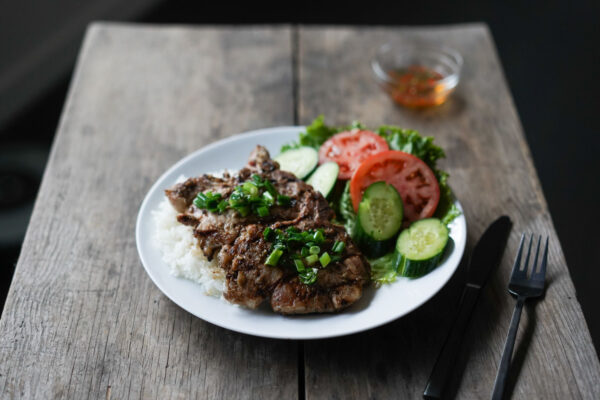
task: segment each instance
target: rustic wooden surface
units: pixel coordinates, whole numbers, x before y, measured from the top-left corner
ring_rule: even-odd
[[[117,399],[180,399],[203,398],[223,399],[294,398],[298,392],[297,366],[298,344],[290,341],[265,340],[224,330],[188,314],[162,295],[143,271],[136,250],[134,230],[137,211],[152,182],[179,158],[209,142],[249,128],[292,124],[294,115],[290,29],[168,29],[136,28],[99,24],[88,31],[54,146],[0,325],[0,398],[79,399]]]
[[[302,342],[267,340],[226,331],[191,316],[166,299],[141,270],[133,234],[137,209],[151,184],[168,167],[189,152],[215,140],[247,129],[307,122],[322,112],[334,124],[359,119],[368,124],[393,123],[415,128],[435,137],[449,155],[442,165],[451,173],[451,184],[466,211],[470,250],[488,223],[501,214],[510,214],[515,224],[503,262],[483,293],[473,318],[450,392],[468,400],[488,397],[514,305],[505,288],[520,232],[531,231],[551,235],[549,290],[544,300],[525,308],[508,392],[515,398],[600,398],[600,368],[532,162],[488,31],[482,24],[443,28],[291,28],[287,27],[219,28],[176,28],[97,24],[88,31],[42,186],[0,324],[0,398],[154,398],[159,399],[216,398],[289,399],[304,395],[309,399],[419,398],[454,312],[465,273],[462,266],[447,286],[426,305],[402,319],[375,330],[342,338]],[[445,43],[458,49],[466,59],[461,85],[447,105],[419,113],[395,107],[375,85],[367,62],[381,42],[401,38],[415,38]]]
[[[550,236],[550,247],[548,276],[549,288],[543,302],[528,305],[521,321],[515,361],[508,390],[515,398],[558,399],[577,398],[600,399],[600,368],[547,207],[516,112],[505,81],[490,33],[483,24],[457,27],[394,29],[364,28],[356,29],[304,28],[299,34],[299,123],[306,123],[319,113],[329,116],[330,123],[345,123],[355,118],[373,127],[383,122],[412,128],[434,137],[446,151],[448,157],[441,165],[451,174],[450,183],[465,210],[468,228],[468,252],[489,223],[502,214],[508,214],[515,224],[500,268],[484,290],[465,340],[467,344],[453,380],[456,384],[449,391],[460,399],[489,398],[515,301],[505,292],[521,232],[533,232]],[[382,328],[344,338],[305,343],[306,393],[308,399],[420,398],[455,311],[464,279],[464,267],[437,296],[416,312]],[[457,49],[465,58],[465,67],[459,88],[447,104],[435,109],[412,111],[395,106],[374,83],[369,63],[379,44],[394,40],[421,40],[444,44]]]

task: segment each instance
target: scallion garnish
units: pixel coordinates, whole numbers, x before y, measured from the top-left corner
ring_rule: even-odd
[[[325,252],[320,256],[319,261],[323,267],[325,267],[331,262],[331,258],[327,252]]]
[[[250,212],[250,211],[249,207],[245,206],[237,206],[239,207],[235,207],[236,211],[243,217],[247,216]]]
[[[303,272],[305,269],[305,267],[303,263],[300,259],[296,259],[295,258],[294,263],[298,272]]]
[[[197,208],[202,209],[206,209],[212,212],[218,212],[222,202],[222,198],[221,194],[217,193],[213,193],[209,191],[205,193],[199,193],[195,199],[194,204]]]
[[[270,253],[265,262],[265,264],[272,266],[276,266],[278,263],[280,258],[283,254],[283,250],[281,249],[276,248]]]
[[[345,243],[341,241],[336,241],[333,246],[332,249],[332,251],[336,253],[342,253],[345,247]]]
[[[279,205],[284,206],[289,206],[291,202],[291,200],[289,196],[281,195],[277,195],[277,201]]]
[[[322,243],[324,240],[324,236],[323,231],[322,229],[318,229],[313,235],[313,238],[316,243]]]
[[[263,236],[265,240],[270,241],[271,238],[273,233],[273,229],[269,227],[266,227],[263,232]]]
[[[269,204],[269,206],[273,205],[274,201],[274,199],[272,195],[268,192],[264,192],[262,196],[264,201],[268,204]]]
[[[325,268],[330,264],[341,260],[341,253],[345,247],[345,243],[340,241],[335,241],[331,246],[326,242],[325,231],[321,228],[313,230],[300,231],[298,228],[292,226],[284,230],[267,227],[263,232],[263,236],[266,241],[273,243],[272,251],[267,260],[267,265],[272,265],[272,259],[276,256],[276,260],[288,266],[296,269],[300,281],[305,284],[310,285],[314,284],[317,279],[318,271],[317,264],[321,268]],[[281,253],[275,253],[275,251],[281,251]]]
[[[314,264],[319,260],[319,256],[316,254],[312,254],[308,256],[305,259],[308,265],[312,266]]]
[[[205,209],[211,212],[222,213],[229,208],[237,211],[241,216],[245,217],[251,213],[260,217],[264,217],[270,214],[269,209],[276,204],[282,206],[289,206],[291,202],[289,197],[279,194],[272,183],[267,179],[263,179],[260,175],[254,174],[251,179],[236,187],[228,200],[222,199],[221,194],[208,192],[204,193],[198,193],[194,201],[197,208],[201,209]]]
[[[217,206],[217,211],[220,213],[224,212],[227,208],[228,207],[228,203],[226,200],[221,200]]]
[[[249,181],[246,181],[242,186],[242,191],[252,197],[256,197],[258,194],[258,188],[253,182]]]
[[[263,183],[264,188],[274,197],[275,197],[279,194],[278,193],[272,183],[268,180],[264,180]]]
[[[261,206],[256,209],[257,213],[259,216],[260,217],[264,217],[268,215],[269,215],[269,210],[267,206]]]
[[[311,285],[315,283],[317,279],[318,275],[318,270],[315,268],[309,268],[299,273],[299,278],[301,282],[307,285]]]

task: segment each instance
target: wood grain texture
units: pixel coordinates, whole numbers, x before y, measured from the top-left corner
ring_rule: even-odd
[[[451,184],[465,208],[469,232],[468,251],[490,221],[505,212],[516,222],[501,268],[494,274],[477,307],[450,391],[462,399],[488,398],[514,303],[505,290],[520,231],[529,231],[551,235],[548,294],[543,301],[526,306],[517,343],[513,373],[508,391],[516,398],[600,398],[600,367],[585,324],[518,119],[487,28],[480,25],[452,27],[394,29],[384,28],[190,28],[95,24],[88,32],[0,324],[0,398],[227,399],[297,398],[298,392],[298,350],[304,348],[307,399],[419,398],[450,323],[465,276],[464,264],[442,291],[420,309],[402,319],[378,329],[348,337],[303,343],[260,339],[220,329],[190,315],[166,299],[144,273],[135,249],[134,228],[136,213],[147,190],[159,175],[182,156],[212,141],[248,129],[294,123],[295,112],[304,124],[323,112],[330,123],[346,123],[357,118],[370,125],[399,124],[433,136],[448,152],[442,167],[451,172]],[[394,106],[376,86],[368,62],[380,43],[401,38],[439,41],[458,49],[466,57],[462,84],[446,106],[414,112]]]
[[[564,259],[511,97],[506,85],[490,34],[485,26],[476,24],[450,27],[406,28],[346,28],[302,27],[298,36],[299,59],[298,76],[299,113],[300,123],[309,123],[316,115],[325,114],[327,123],[346,124],[357,119],[372,127],[385,123],[415,129],[431,136],[446,150],[447,158],[440,166],[451,173],[450,183],[464,208],[468,227],[468,252],[487,225],[500,215],[507,213],[515,223],[500,269],[496,272],[483,292],[469,329],[449,394],[461,399],[489,398],[514,304],[505,290],[521,232],[533,232],[550,236],[548,291],[543,301],[528,304],[522,318],[508,391],[515,398],[558,399],[600,399],[600,367]],[[465,275],[464,264],[448,285],[424,306],[406,317],[376,330],[343,338],[305,343],[306,399],[420,398],[455,311]],[[440,43],[456,48],[466,58],[460,87],[445,106],[419,111],[396,107],[376,85],[369,63],[379,45],[392,40],[416,40]]]
[[[137,399],[264,399],[297,398],[297,342],[265,340],[220,329],[185,312],[160,293],[143,270],[136,251],[134,228],[137,211],[147,190],[163,171],[184,155],[222,137],[253,128],[293,124],[294,108],[292,91],[291,32],[289,28],[207,29],[139,27],[97,23],[88,30],[49,162],[0,324],[0,398]]]

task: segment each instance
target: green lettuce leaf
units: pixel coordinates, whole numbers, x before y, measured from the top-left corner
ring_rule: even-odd
[[[395,268],[393,264],[394,254],[395,253],[391,252],[375,259],[370,259],[369,262],[371,266],[371,277],[375,284],[379,286],[379,285],[396,281],[397,273]]]
[[[282,152],[304,146],[312,147],[318,150],[321,145],[329,138],[337,133],[354,129],[364,129],[364,126],[358,122],[354,121],[351,125],[337,127],[333,126],[329,126],[324,123],[324,116],[320,114],[310,125],[306,127],[306,131],[299,134],[299,141],[289,143],[282,146],[281,151]]]
[[[320,115],[307,127],[305,132],[299,133],[299,141],[286,144],[281,148],[281,152],[303,146],[308,146],[317,149],[329,138],[339,131],[337,128],[325,125],[323,115]]]
[[[432,170],[436,171],[436,163],[438,159],[446,157],[444,151],[433,143],[434,138],[420,135],[418,131],[405,129],[395,126],[383,125],[377,131],[378,134],[386,139],[391,150],[397,150],[412,154],[424,161]]]
[[[347,181],[340,199],[339,204],[339,212],[342,218],[342,221],[349,235],[352,235],[356,218],[350,194],[350,183],[351,182]]]
[[[434,216],[440,219],[444,224],[448,225],[453,220],[461,214],[454,202],[454,197],[447,181],[449,175],[445,172],[440,170],[435,171],[437,177],[440,189],[440,199]]]

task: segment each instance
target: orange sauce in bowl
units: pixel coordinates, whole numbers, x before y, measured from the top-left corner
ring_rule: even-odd
[[[420,65],[412,65],[407,67],[394,69],[387,72],[393,83],[389,84],[388,89],[393,100],[398,104],[409,107],[425,107],[439,105],[445,102],[450,92],[441,81],[445,77],[433,69]]]

